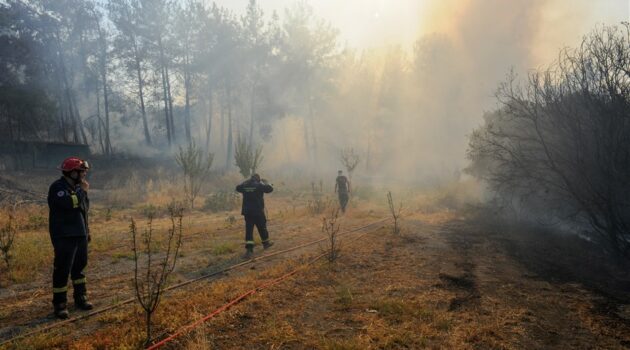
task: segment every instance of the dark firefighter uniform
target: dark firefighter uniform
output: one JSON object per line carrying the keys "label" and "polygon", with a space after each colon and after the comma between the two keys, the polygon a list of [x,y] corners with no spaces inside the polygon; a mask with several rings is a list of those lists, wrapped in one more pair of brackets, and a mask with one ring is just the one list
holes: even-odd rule
{"label": "dark firefighter uniform", "polygon": [[242,202],[242,210],[241,214],[244,216],[246,229],[245,246],[248,253],[252,254],[254,245],[253,232],[254,226],[256,226],[262,241],[264,248],[270,247],[269,234],[266,225],[266,217],[264,211],[264,194],[273,192],[273,186],[262,182],[254,176],[236,187],[236,191],[242,193],[243,197]]}
{"label": "dark firefighter uniform", "polygon": [[349,182],[347,178],[343,175],[339,175],[336,179],[336,187],[339,201],[342,212],[345,212],[347,204],[349,200]]}
{"label": "dark firefighter uniform", "polygon": [[92,306],[86,303],[86,279],[83,271],[87,264],[88,258],[88,245],[89,235],[88,220],[89,200],[86,192],[82,190],[80,186],[73,186],[63,177],[51,184],[48,192],[49,218],[49,230],[54,250],[53,293],[53,303],[56,307],[63,305],[67,302],[67,289],[68,275],[71,276],[73,286],[75,305],[80,308],[88,309]]}

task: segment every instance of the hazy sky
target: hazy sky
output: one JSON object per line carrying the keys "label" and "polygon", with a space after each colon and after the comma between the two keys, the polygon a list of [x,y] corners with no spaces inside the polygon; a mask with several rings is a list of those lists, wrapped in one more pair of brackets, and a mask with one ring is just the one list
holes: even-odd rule
{"label": "hazy sky", "polygon": [[[317,15],[326,19],[341,31],[341,40],[354,47],[363,48],[398,44],[410,48],[415,39],[423,34],[448,31],[449,17],[457,17],[457,13],[467,6],[469,0],[444,1],[437,0],[310,0]],[[541,12],[542,22],[536,34],[534,57],[540,64],[554,57],[559,47],[575,45],[586,32],[597,24],[605,23],[610,24],[630,20],[630,0],[545,0]],[[268,14],[275,9],[282,15],[284,8],[292,4],[295,0],[259,0],[259,3]],[[246,7],[248,0],[218,0],[218,2],[240,12]]]}

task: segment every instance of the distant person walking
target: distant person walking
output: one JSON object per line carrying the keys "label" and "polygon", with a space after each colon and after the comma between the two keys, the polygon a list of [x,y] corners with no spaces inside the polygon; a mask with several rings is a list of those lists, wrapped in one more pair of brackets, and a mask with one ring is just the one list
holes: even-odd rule
{"label": "distant person walking", "polygon": [[89,166],[88,162],[76,157],[71,157],[64,160],[60,168],[62,172],[62,177],[51,184],[47,197],[49,209],[49,230],[54,252],[53,289],[53,304],[55,316],[61,319],[65,319],[69,317],[67,306],[68,275],[72,279],[74,302],[77,309],[88,310],[93,308],[92,304],[88,302],[84,269],[87,265],[88,257],[88,244],[90,237],[88,222],[89,201],[88,196],[89,184],[85,179]]}
{"label": "distant person walking", "polygon": [[343,213],[345,213],[347,204],[349,200],[349,195],[351,191],[350,187],[350,183],[346,176],[343,175],[343,171],[339,169],[335,185],[335,191],[338,195],[339,200],[339,204]]}
{"label": "distant person walking", "polygon": [[236,186],[236,191],[243,194],[242,205],[242,214],[245,220],[245,244],[246,252],[244,257],[248,259],[253,256],[254,243],[253,231],[255,225],[261,238],[264,250],[273,245],[269,238],[269,234],[266,225],[266,218],[264,210],[264,194],[273,192],[273,186],[268,184],[266,180],[260,178],[259,174],[253,174],[250,179]]}

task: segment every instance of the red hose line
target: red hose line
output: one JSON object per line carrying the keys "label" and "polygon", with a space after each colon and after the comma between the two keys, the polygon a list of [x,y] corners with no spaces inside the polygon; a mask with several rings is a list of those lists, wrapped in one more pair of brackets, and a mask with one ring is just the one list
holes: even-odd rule
{"label": "red hose line", "polygon": [[326,255],[328,253],[323,253],[313,259],[308,263],[297,268],[265,284],[263,284],[240,295],[202,318],[182,327],[176,332],[164,339],[148,347],[147,350],[152,350],[157,349],[163,346],[181,336],[187,333],[201,324],[221,313],[243,300],[259,291],[266,289],[283,281],[294,275],[302,269],[314,263]]}
{"label": "red hose line", "polygon": [[[70,319],[59,321],[31,331],[20,334],[12,338],[0,341],[0,346],[37,334],[59,327],[63,325],[73,323],[80,320],[86,319],[131,303],[137,299],[130,298],[117,303],[100,309],[94,310],[86,314],[70,318]],[[221,270],[200,276],[165,288],[164,291],[175,289],[209,278],[252,263],[259,260],[264,260],[271,257],[316,244],[325,241],[327,238],[320,239],[279,251],[263,255],[259,257],[229,266]],[[340,233],[339,236],[345,235],[391,219],[392,218],[385,218],[357,228]]]}
{"label": "red hose line", "polygon": [[[265,284],[259,286],[244,293],[210,313],[204,317],[185,326],[166,338],[148,347],[147,350],[152,350],[157,349],[163,346],[181,336],[187,333],[201,324],[221,313],[243,300],[261,290],[268,288],[281,282],[294,275],[301,270],[313,264],[320,259],[329,253],[325,252],[317,256],[305,264]],[[374,224],[380,222],[388,220],[387,218],[374,223],[349,231],[344,232],[347,233],[353,232]],[[354,238],[356,240],[367,234],[367,232]],[[308,245],[316,243],[314,241]]]}

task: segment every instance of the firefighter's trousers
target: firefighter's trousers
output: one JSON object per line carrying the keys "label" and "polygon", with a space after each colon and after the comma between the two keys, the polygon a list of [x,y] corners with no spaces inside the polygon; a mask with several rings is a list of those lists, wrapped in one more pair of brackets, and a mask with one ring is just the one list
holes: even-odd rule
{"label": "firefighter's trousers", "polygon": [[248,250],[253,249],[254,243],[253,232],[254,226],[256,227],[263,243],[264,244],[269,241],[269,234],[266,225],[266,218],[264,214],[260,215],[245,215],[245,231],[246,235],[245,239],[246,243],[246,247]]}
{"label": "firefighter's trousers", "polygon": [[86,279],[84,274],[84,270],[87,265],[88,259],[88,244],[87,237],[61,237],[52,239],[54,250],[53,292],[53,303],[55,304],[67,301],[67,284],[69,274],[72,280],[74,295],[75,300],[76,298],[86,294]]}
{"label": "firefighter's trousers", "polygon": [[339,192],[338,194],[339,202],[342,212],[344,212],[345,214],[346,207],[348,203],[349,199],[349,194],[346,192]]}

